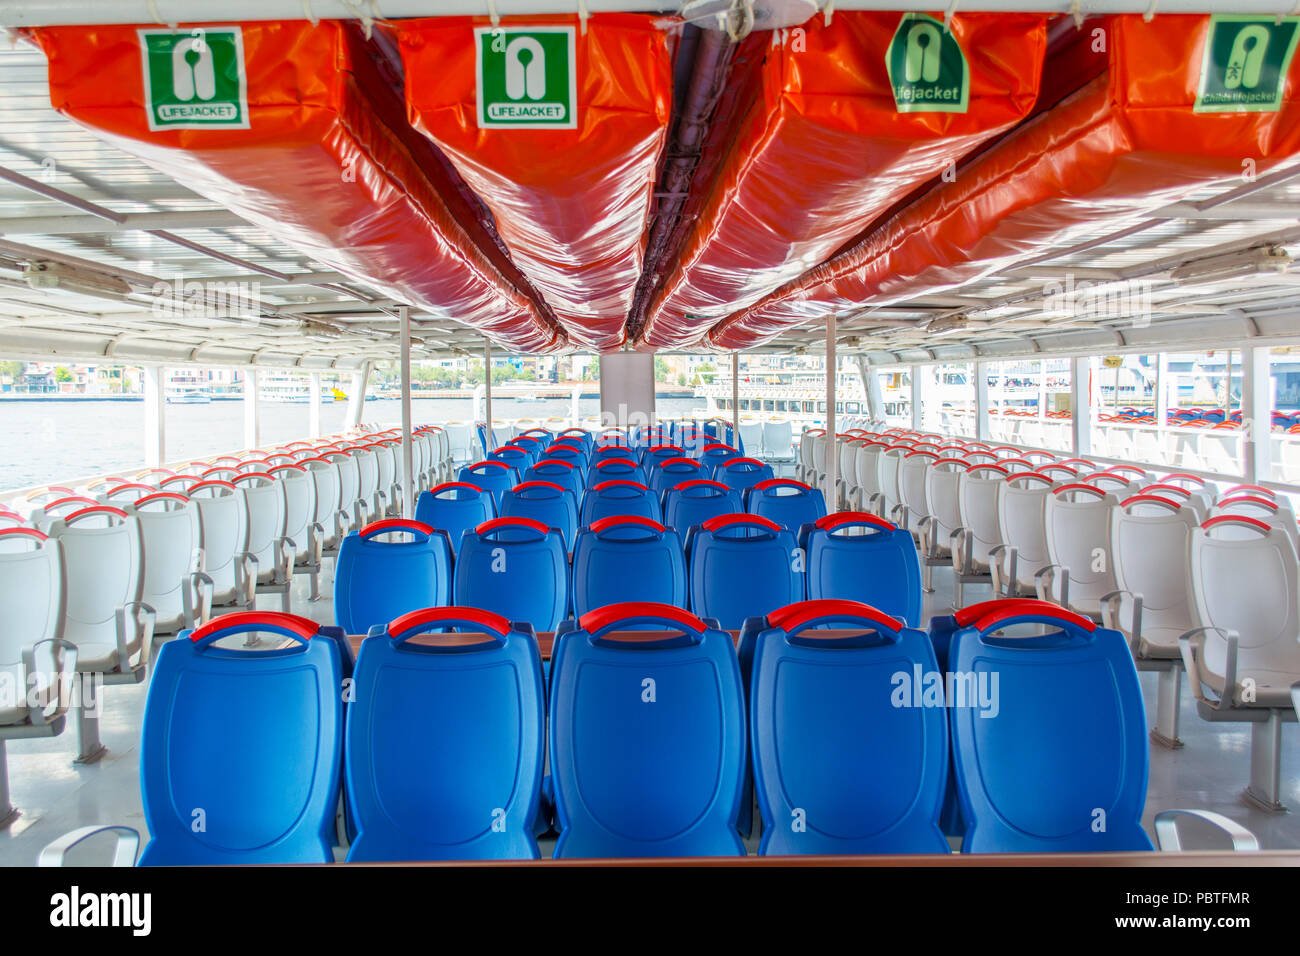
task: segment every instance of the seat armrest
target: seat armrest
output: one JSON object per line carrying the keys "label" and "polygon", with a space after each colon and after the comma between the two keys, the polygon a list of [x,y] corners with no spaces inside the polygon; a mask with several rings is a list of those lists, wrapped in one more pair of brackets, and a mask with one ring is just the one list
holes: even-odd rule
{"label": "seat armrest", "polygon": [[259,562],[255,554],[248,551],[241,551],[235,555],[235,566],[236,588],[242,597],[240,603],[251,609],[254,604]]}
{"label": "seat armrest", "polygon": [[83,827],[70,831],[44,847],[39,854],[36,866],[42,867],[63,867],[67,852],[85,840],[100,833],[111,831],[117,834],[112,867],[134,867],[139,848],[140,840],[139,832],[134,829],[123,825],[98,825]]}
{"label": "seat armrest", "polygon": [[187,586],[183,591],[184,612],[186,627],[192,629],[206,623],[210,617],[214,585],[213,579],[205,572],[197,570],[189,573]]}
{"label": "seat armrest", "polygon": [[1143,596],[1121,589],[1104,594],[1100,600],[1103,626],[1125,634],[1120,618],[1120,612],[1125,596],[1129,599],[1133,607],[1131,627],[1127,635],[1131,651],[1136,659],[1140,651],[1143,602]]}
{"label": "seat armrest", "polygon": [[[1014,586],[1018,580],[1018,550],[1014,545],[1000,544],[989,550],[990,562],[990,568],[994,593],[998,595],[1007,596],[1011,594],[1010,588]],[[1007,558],[1007,572],[1008,580],[1005,588],[1002,583],[1002,569],[1001,555],[1005,551]]]}
{"label": "seat armrest", "polygon": [[[1231,707],[1233,692],[1235,688],[1239,639],[1237,632],[1212,626],[1203,626],[1186,632],[1179,637],[1180,651],[1195,699],[1212,707],[1217,711]],[[1204,693],[1203,681],[1199,672],[1199,661],[1203,654],[1205,637],[1208,632],[1214,632],[1226,641],[1224,684],[1225,696],[1215,700]]]}
{"label": "seat armrest", "polygon": [[320,566],[323,554],[324,527],[318,522],[312,522],[308,527],[308,563],[313,566]]}
{"label": "seat armrest", "polygon": [[[1069,591],[1070,573],[1068,568],[1055,564],[1049,564],[1039,569],[1034,576],[1037,599],[1054,603],[1069,610]],[[1058,571],[1059,575],[1058,597],[1054,598],[1051,592],[1058,579]]]}
{"label": "seat armrest", "polygon": [[30,695],[34,687],[39,687],[39,672],[36,665],[36,650],[46,644],[63,652],[62,659],[55,655],[57,673],[50,675],[55,682],[53,699],[42,709],[35,705],[40,702],[28,699],[28,714],[32,725],[42,725],[65,714],[71,707],[72,684],[75,676],[78,651],[76,644],[61,638],[48,638],[24,647],[21,654],[24,677],[24,693]]}
{"label": "seat armrest", "polygon": [[[151,606],[143,602],[130,602],[116,609],[116,626],[118,668],[124,673],[139,667],[146,660],[151,642],[156,618],[156,610]],[[138,643],[136,663],[132,663],[130,649],[131,645]]]}
{"label": "seat armrest", "polygon": [[279,560],[276,570],[276,582],[283,583],[289,581],[292,576],[293,567],[296,562],[297,545],[293,539],[287,536],[282,536],[276,539],[276,547]]}
{"label": "seat armrest", "polygon": [[1234,851],[1258,851],[1260,847],[1257,839],[1253,833],[1233,820],[1217,812],[1195,809],[1172,809],[1162,811],[1155,816],[1154,821],[1158,849],[1163,852],[1178,852],[1182,850],[1177,821],[1181,817],[1195,817],[1212,824],[1231,838]]}

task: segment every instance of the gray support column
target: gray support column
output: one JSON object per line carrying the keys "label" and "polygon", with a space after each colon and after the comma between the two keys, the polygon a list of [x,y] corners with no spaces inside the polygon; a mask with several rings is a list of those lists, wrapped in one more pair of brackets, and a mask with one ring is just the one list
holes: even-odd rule
{"label": "gray support column", "polygon": [[412,438],[411,357],[410,322],[409,306],[399,306],[400,338],[401,409],[402,497],[402,516],[409,518],[414,516],[414,472]]}
{"label": "gray support column", "polygon": [[991,408],[988,378],[991,363],[983,362],[974,362],[975,390],[975,434],[977,441],[989,443],[991,433],[990,424]]}
{"label": "gray support column", "polygon": [[1242,437],[1243,476],[1247,484],[1257,484],[1271,479],[1271,424],[1270,355],[1268,348],[1250,346],[1242,349],[1242,428],[1239,433]]}
{"label": "gray support column", "polygon": [[1095,387],[1093,382],[1095,357],[1076,357],[1071,360],[1072,414],[1071,422],[1072,444],[1072,452],[1075,457],[1083,457],[1092,454],[1092,422],[1095,411],[1094,404]]}
{"label": "gray support column", "polygon": [[740,441],[739,437],[740,433],[739,429],[740,421],[739,396],[739,352],[733,352],[731,358],[733,439],[735,446],[739,447]]}
{"label": "gray support column", "polygon": [[838,377],[838,361],[836,351],[836,314],[832,313],[826,318],[826,401],[827,405],[826,428],[828,442],[825,460],[825,481],[824,492],[826,504],[829,511],[838,511],[837,487],[839,454],[836,438],[837,431],[836,408]]}
{"label": "gray support column", "polygon": [[144,403],[145,407],[145,428],[144,463],[146,468],[160,468],[166,459],[165,440],[165,369],[161,367],[145,367],[143,371]]}
{"label": "gray support column", "polygon": [[485,377],[484,381],[485,389],[485,420],[488,438],[486,451],[491,452],[495,446],[495,437],[493,427],[492,372],[492,344],[490,340],[485,340],[484,349]]}
{"label": "gray support column", "polygon": [[923,429],[924,415],[923,407],[925,400],[926,382],[929,371],[929,366],[912,366],[909,371],[911,379],[911,426],[913,430],[918,431]]}
{"label": "gray support column", "polygon": [[641,426],[654,422],[655,404],[654,355],[650,353],[628,352],[617,352],[599,356],[600,370],[599,380],[602,421],[606,427]]}
{"label": "gray support column", "polygon": [[320,371],[310,371],[308,378],[309,400],[309,438],[314,439],[321,437],[321,407],[322,395]]}
{"label": "gray support column", "polygon": [[256,449],[260,447],[260,407],[258,389],[258,374],[256,369],[249,368],[244,371],[243,381],[244,435],[244,449]]}

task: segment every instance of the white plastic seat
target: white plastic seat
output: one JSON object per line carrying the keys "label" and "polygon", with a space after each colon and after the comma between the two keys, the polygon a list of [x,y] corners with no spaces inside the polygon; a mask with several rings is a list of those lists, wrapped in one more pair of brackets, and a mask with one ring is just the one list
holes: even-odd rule
{"label": "white plastic seat", "polygon": [[[401,442],[387,439],[376,442],[369,446],[375,455],[377,466],[377,486],[374,511],[376,517],[395,515],[401,506],[401,493],[398,475],[401,446]],[[415,460],[414,438],[413,440],[413,467]]]}
{"label": "white plastic seat", "polygon": [[1200,716],[1210,721],[1244,721],[1252,723],[1250,782],[1244,794],[1254,804],[1269,810],[1285,809],[1280,800],[1281,723],[1297,720],[1290,689],[1300,678],[1300,580],[1295,549],[1286,533],[1253,518],[1225,515],[1209,519],[1191,533],[1190,566],[1196,627],[1181,638],[1181,652]]}
{"label": "white plastic seat", "polygon": [[76,646],[79,691],[76,695],[80,763],[96,760],[105,751],[99,736],[98,684],[138,683],[144,679],[154,620],[153,608],[142,602],[144,574],[143,544],[138,520],[121,509],[96,504],[53,522],[48,533],[62,545],[66,592],[63,638]]}
{"label": "white plastic seat", "polygon": [[922,449],[908,452],[899,463],[898,484],[900,511],[900,526],[912,532],[914,538],[918,538],[922,532],[921,524],[929,515],[929,508],[926,496],[926,475],[938,457],[933,451]]}
{"label": "white plastic seat", "polygon": [[854,462],[854,486],[851,496],[859,509],[880,515],[882,502],[879,483],[879,455],[889,445],[885,442],[870,439],[858,442]]}
{"label": "white plastic seat", "polygon": [[901,501],[899,487],[899,477],[902,460],[911,450],[911,445],[896,443],[881,450],[877,459],[877,482],[880,498],[880,515],[897,524],[902,524],[901,511]]}
{"label": "white plastic seat", "polygon": [[358,459],[351,451],[342,451],[337,449],[322,456],[337,465],[339,480],[339,510],[346,512],[349,517],[349,530],[353,527],[360,527],[367,523],[365,506],[361,498],[361,474]]}
{"label": "white plastic seat", "polygon": [[1005,477],[999,488],[998,510],[999,532],[1002,543],[991,550],[991,569],[994,594],[999,597],[1021,597],[1036,595],[1037,572],[1050,563],[1047,546],[1044,513],[1046,499],[1050,496],[1054,483],[1047,476],[1034,472],[1018,472]]}
{"label": "white plastic seat", "polygon": [[1110,528],[1111,512],[1118,508],[1119,500],[1116,495],[1087,482],[1071,482],[1056,486],[1044,502],[1044,525],[1049,563],[1035,574],[1038,598],[1059,604],[1076,613],[1097,621],[1101,621],[1103,598],[1117,590],[1111,547]]}
{"label": "white plastic seat", "polygon": [[817,438],[825,435],[825,429],[806,429],[800,434],[795,475],[797,479],[807,484],[813,484],[815,480],[814,443]]}
{"label": "white plastic seat", "polygon": [[380,467],[376,449],[367,445],[353,445],[350,451],[358,469],[358,499],[360,506],[358,513],[358,524],[364,525],[383,516],[385,503],[381,500],[380,477]]}
{"label": "white plastic seat", "polygon": [[240,475],[234,482],[244,495],[248,511],[248,539],[246,550],[253,565],[256,593],[276,593],[281,595],[282,609],[286,614],[291,612],[291,581],[293,566],[296,559],[296,544],[285,535],[287,516],[287,504],[284,485],[265,471]]}
{"label": "white plastic seat", "polygon": [[744,454],[750,457],[764,458],[765,450],[763,444],[764,428],[761,422],[741,420],[739,426],[740,438],[744,446]]}
{"label": "white plastic seat", "polygon": [[1233,515],[1255,518],[1285,533],[1290,539],[1294,547],[1300,552],[1300,529],[1288,498],[1262,493],[1266,490],[1255,488],[1220,497],[1210,510],[1210,516]]}
{"label": "white plastic seat", "polygon": [[445,423],[443,427],[449,444],[449,451],[452,460],[450,466],[453,470],[457,465],[476,460],[474,453],[474,445],[477,441],[472,424],[464,421],[455,420]]}
{"label": "white plastic seat", "polygon": [[139,522],[144,560],[144,578],[141,601],[155,610],[154,638],[173,635],[184,629],[198,627],[207,621],[211,607],[212,581],[200,568],[203,552],[198,508],[187,496],[178,492],[156,492],[124,505],[124,510]]}
{"label": "white plastic seat", "polygon": [[59,541],[31,528],[0,528],[0,680],[8,687],[0,705],[0,828],[7,827],[19,815],[10,798],[6,746],[6,740],[61,735],[71,703],[77,655],[75,646],[62,638],[66,598],[62,550]]}
{"label": "white plastic seat", "polygon": [[1194,627],[1195,615],[1190,584],[1189,556],[1191,536],[1202,518],[1193,501],[1164,489],[1125,498],[1110,515],[1111,553],[1114,563],[1117,590],[1102,597],[1103,625],[1121,632],[1127,638],[1139,670],[1159,671],[1156,721],[1151,733],[1152,739],[1172,749],[1183,746],[1178,737],[1179,703],[1182,664],[1179,638]]}
{"label": "white plastic seat", "polygon": [[776,462],[791,462],[795,460],[795,453],[793,443],[793,425],[788,419],[779,421],[766,421],[762,423],[762,458],[767,461]]}
{"label": "white plastic seat", "polygon": [[961,476],[970,465],[961,457],[942,457],[934,460],[926,467],[924,475],[924,495],[927,513],[917,523],[923,572],[923,587],[928,591],[933,591],[932,580],[934,566],[951,565],[953,538],[962,525],[958,493]]}
{"label": "white plastic seat", "polygon": [[190,497],[198,507],[203,544],[203,559],[201,568],[211,579],[213,589],[212,608],[235,608],[251,611],[255,605],[256,567],[248,551],[248,511],[244,490],[229,482],[208,480],[190,488]]}
{"label": "white plastic seat", "polygon": [[960,525],[953,533],[954,605],[959,608],[964,606],[964,584],[991,582],[991,570],[995,559],[991,553],[1002,544],[998,507],[1001,486],[1008,475],[1007,469],[995,464],[984,463],[973,465],[959,473],[957,495]]}

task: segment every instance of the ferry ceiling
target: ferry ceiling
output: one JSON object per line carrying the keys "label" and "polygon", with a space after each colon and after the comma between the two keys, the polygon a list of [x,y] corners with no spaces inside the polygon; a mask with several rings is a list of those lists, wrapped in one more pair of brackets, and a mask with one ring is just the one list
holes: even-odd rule
{"label": "ferry ceiling", "polygon": [[878,364],[1300,341],[1293,259],[1300,251],[1300,26],[1293,0],[1109,0],[1043,3],[961,0],[939,10],[898,0],[657,0],[227,0],[0,0],[0,22],[14,42],[0,45],[0,356],[347,369],[398,357],[405,315],[414,358],[512,352],[822,352],[833,333],[837,349]]}

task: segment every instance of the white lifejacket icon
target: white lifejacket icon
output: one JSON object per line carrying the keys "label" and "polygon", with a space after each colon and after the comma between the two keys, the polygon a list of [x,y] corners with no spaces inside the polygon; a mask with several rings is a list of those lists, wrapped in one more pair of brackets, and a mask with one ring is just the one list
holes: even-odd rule
{"label": "white lifejacket icon", "polygon": [[[545,96],[546,88],[544,49],[534,37],[520,36],[510,41],[505,50],[505,87],[507,96],[513,100],[523,99],[540,100]],[[529,54],[526,66],[523,57],[524,53]]]}
{"label": "white lifejacket icon", "polygon": [[185,101],[197,99],[206,101],[214,98],[216,94],[216,78],[212,52],[210,46],[197,40],[179,43],[172,49],[172,66],[173,94],[178,100]]}

